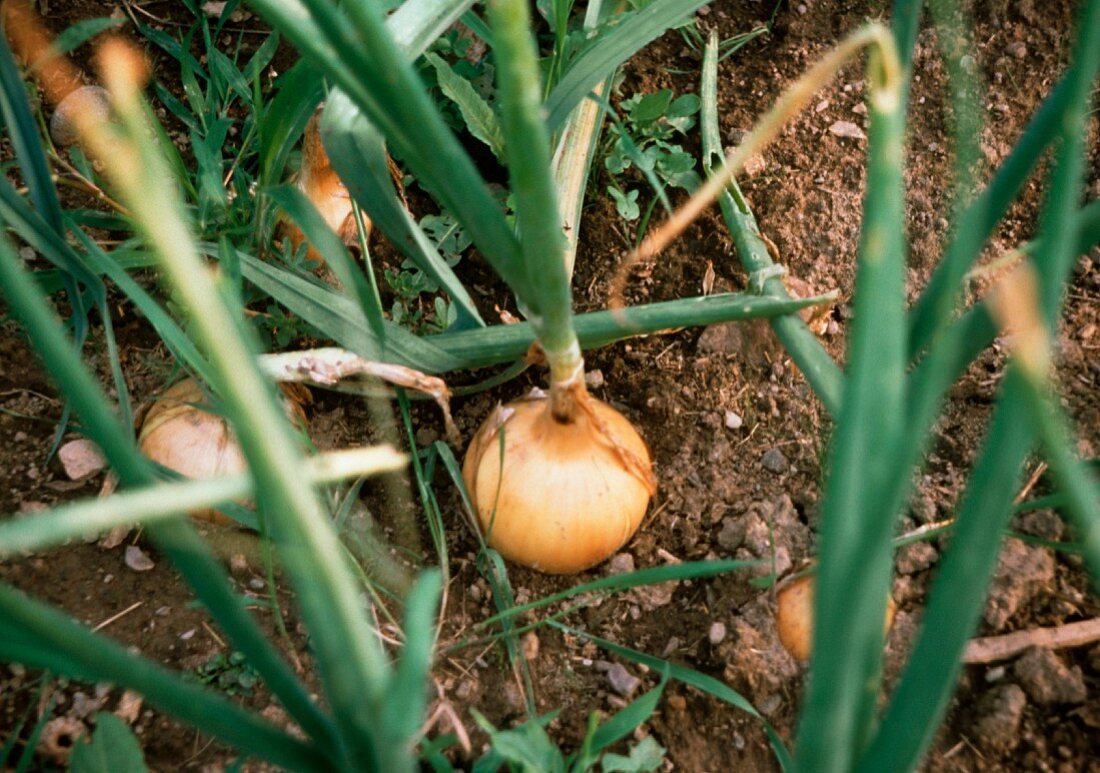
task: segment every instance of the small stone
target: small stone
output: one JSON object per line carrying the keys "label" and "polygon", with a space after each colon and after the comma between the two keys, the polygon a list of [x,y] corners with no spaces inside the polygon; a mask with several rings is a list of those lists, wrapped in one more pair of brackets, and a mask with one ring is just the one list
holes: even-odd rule
{"label": "small stone", "polygon": [[720,621],[715,621],[710,627],[708,633],[708,640],[710,644],[716,646],[725,640],[727,633],[726,626]]}
{"label": "small stone", "polygon": [[529,631],[524,637],[522,641],[522,646],[524,658],[528,661],[533,661],[538,658],[540,643],[537,634],[533,631]]}
{"label": "small stone", "polygon": [[1022,59],[1026,58],[1028,53],[1026,45],[1021,41],[1014,41],[1006,46],[1005,53],[1017,59]]}
{"label": "small stone", "polygon": [[[30,262],[34,260],[36,256],[34,249],[28,246],[25,246],[19,249],[19,257],[25,262]],[[17,432],[15,438],[18,441],[26,440],[27,436],[25,432]]]}
{"label": "small stone", "polygon": [[602,387],[605,383],[604,375],[600,369],[594,369],[585,372],[585,381],[587,386],[594,389]]}
{"label": "small stone", "polygon": [[131,690],[125,690],[119,700],[114,714],[129,724],[133,724],[139,717],[143,703],[143,699],[141,695]]}
{"label": "small stone", "polygon": [[247,558],[242,553],[236,553],[230,556],[229,566],[231,574],[236,578],[241,579],[251,573]]}
{"label": "small stone", "polygon": [[248,581],[249,587],[254,590],[263,590],[265,584],[263,580],[259,578],[253,578]]}
{"label": "small stone", "polygon": [[83,719],[101,708],[103,701],[94,699],[82,691],[77,691],[72,698],[72,705],[68,713],[79,719]]}
{"label": "small stone", "polygon": [[1056,653],[1046,648],[1032,648],[1017,660],[1013,667],[1013,675],[1032,700],[1039,704],[1083,703],[1087,696],[1087,691],[1083,676],[1079,667],[1068,668]]}
{"label": "small stone", "polygon": [[806,14],[808,10],[806,4],[799,4],[796,9],[799,14],[802,15]]}
{"label": "small stone", "polygon": [[161,606],[156,609],[154,613],[156,616],[163,617],[167,616],[171,612],[171,608],[168,606]]}
{"label": "small stone", "polygon": [[732,410],[725,410],[723,421],[725,427],[731,430],[735,430],[741,428],[743,425],[743,420],[741,416]]}
{"label": "small stone", "polygon": [[104,469],[108,463],[96,444],[90,440],[81,438],[66,443],[58,449],[58,457],[68,478],[72,480],[80,480],[90,476]]}
{"label": "small stone", "polygon": [[622,665],[618,663],[607,664],[606,671],[608,681],[615,692],[624,697],[629,699],[639,687],[641,683],[640,679],[632,674]]}
{"label": "small stone", "polygon": [[864,140],[866,136],[860,127],[854,123],[847,121],[836,121],[829,127],[828,131],[834,135],[847,138]]}
{"label": "small stone", "polygon": [[741,327],[735,322],[707,326],[703,331],[698,340],[698,351],[703,354],[738,354],[744,349],[744,342]]}
{"label": "small stone", "polygon": [[727,517],[722,519],[722,527],[717,536],[717,542],[722,549],[732,553],[743,544],[746,536],[746,525],[744,520]]}
{"label": "small stone", "polygon": [[128,545],[125,550],[124,558],[124,562],[127,567],[134,571],[141,572],[152,570],[155,566],[155,564],[144,551],[135,545]]}
{"label": "small stone", "polygon": [[623,552],[612,557],[608,563],[607,574],[612,575],[617,575],[629,573],[635,571],[635,560],[632,554],[627,552]]}
{"label": "small stone", "polygon": [[180,634],[179,639],[184,641],[188,641],[193,638],[196,632],[196,629],[190,629]]}
{"label": "small stone", "polygon": [[765,452],[761,459],[761,463],[764,468],[773,473],[780,474],[786,471],[788,467],[788,461],[784,454],[778,448],[772,448]]}
{"label": "small stone", "polygon": [[1018,685],[1009,683],[995,687],[981,697],[976,705],[974,713],[977,718],[972,725],[971,734],[980,747],[988,751],[1001,753],[1012,751],[1020,741],[1019,730],[1027,700],[1024,692]]}

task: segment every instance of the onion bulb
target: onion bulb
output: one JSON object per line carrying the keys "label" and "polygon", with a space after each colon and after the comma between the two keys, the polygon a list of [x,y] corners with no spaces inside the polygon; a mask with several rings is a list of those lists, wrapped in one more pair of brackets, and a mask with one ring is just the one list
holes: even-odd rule
{"label": "onion bulb", "polygon": [[[318,210],[326,223],[343,241],[345,245],[354,246],[358,244],[358,234],[350,194],[336,173],[324,148],[319,132],[320,112],[316,112],[307,123],[303,139],[302,160],[296,184]],[[284,222],[282,231],[296,250],[305,239],[305,235],[294,223]],[[306,253],[309,259],[319,261],[324,259],[311,245]],[[364,224],[369,237],[371,223],[364,213]]]}
{"label": "onion bulb", "polygon": [[[498,408],[477,432],[464,459],[463,477],[488,544],[509,560],[544,572],[559,574],[579,572],[604,560],[626,543],[639,527],[655,488],[650,454],[645,442],[626,418],[610,406],[587,395],[582,389],[576,403],[580,409],[566,421],[557,417],[546,397],[529,397]],[[503,457],[500,451],[500,436],[504,437]]]}
{"label": "onion bulb", "polygon": [[[809,660],[812,652],[813,630],[814,577],[810,575],[802,575],[781,584],[778,590],[777,601],[776,623],[780,641],[789,654],[796,659],[804,662]],[[885,616],[884,631],[889,632],[896,610],[896,604],[888,596]]]}
{"label": "onion bulb", "polygon": [[[145,416],[138,439],[140,449],[151,460],[188,478],[205,479],[244,471],[247,467],[246,461],[227,421],[221,416],[209,410],[209,404],[199,384],[190,377],[173,385],[150,407]],[[289,398],[284,401],[289,418],[304,426],[306,420],[301,404],[309,395],[300,385],[281,385]],[[236,523],[233,519],[213,509],[191,511],[191,517],[219,524]]]}

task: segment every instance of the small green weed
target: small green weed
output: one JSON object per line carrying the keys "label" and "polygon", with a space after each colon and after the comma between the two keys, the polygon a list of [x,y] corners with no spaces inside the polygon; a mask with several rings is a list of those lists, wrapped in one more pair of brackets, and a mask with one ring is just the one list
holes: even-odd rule
{"label": "small green weed", "polygon": [[609,143],[604,156],[605,167],[612,177],[607,190],[614,200],[619,215],[629,221],[637,220],[641,214],[638,202],[639,191],[625,176],[632,167],[646,177],[658,192],[669,186],[691,191],[698,183],[699,176],[695,169],[696,159],[682,147],[682,141],[695,125],[700,106],[699,96],[690,93],[675,97],[669,88],[648,94],[636,94],[621,102],[622,119],[608,128]]}
{"label": "small green weed", "polygon": [[220,653],[209,661],[195,668],[193,673],[199,683],[213,687],[229,695],[250,695],[259,678],[259,674],[248,663],[243,653],[235,651],[228,655]]}

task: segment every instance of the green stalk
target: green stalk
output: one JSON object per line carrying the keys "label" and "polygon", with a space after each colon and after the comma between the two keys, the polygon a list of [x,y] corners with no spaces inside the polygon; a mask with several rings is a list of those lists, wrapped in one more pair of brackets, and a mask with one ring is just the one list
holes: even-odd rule
{"label": "green stalk", "polygon": [[890,542],[896,513],[890,504],[866,493],[888,491],[893,485],[894,460],[904,449],[905,360],[904,291],[905,241],[899,223],[904,222],[904,108],[902,78],[893,38],[884,33],[876,38],[867,69],[872,85],[869,101],[869,164],[860,257],[854,298],[855,318],[851,335],[848,372],[823,502],[819,570],[815,592],[813,657],[796,751],[800,768],[825,771],[848,771],[868,737],[880,680],[883,625],[890,582],[892,552]]}
{"label": "green stalk", "polygon": [[[130,490],[105,498],[88,499],[57,507],[30,518],[11,518],[0,522],[0,561],[24,552],[31,552],[62,544],[67,540],[137,523],[147,524],[183,515],[192,510],[207,508],[253,496],[254,485],[251,475],[242,473],[205,480],[187,480]],[[346,479],[402,469],[407,459],[387,446],[334,452],[310,458],[303,477],[310,486],[330,484]]]}
{"label": "green stalk", "polygon": [[[166,669],[142,657],[133,655],[125,648],[90,632],[64,614],[30,598],[4,584],[0,585],[0,659],[16,658],[30,666],[51,668],[56,654],[68,660],[70,666],[81,664],[83,675],[94,679],[128,685],[142,693],[153,704],[247,752],[267,759],[281,767],[297,771],[324,771],[335,770],[315,743],[308,745],[280,731],[251,713],[243,710],[223,697],[196,685],[182,681]],[[14,636],[4,629],[12,627]]]}
{"label": "green stalk", "polygon": [[520,299],[532,312],[527,315],[549,362],[552,411],[559,420],[568,421],[572,415],[569,400],[563,399],[570,389],[583,382],[583,359],[572,321],[572,300],[569,276],[565,262],[565,242],[551,168],[549,137],[541,113],[540,80],[527,3],[522,0],[489,0],[488,10],[495,46],[500,101],[502,106],[501,125],[508,151],[510,180],[516,207],[521,251],[528,287],[534,297]]}
{"label": "green stalk", "polygon": [[[727,186],[718,199],[723,218],[734,241],[738,257],[750,280],[750,287],[764,297],[788,301],[790,297],[764,242],[757,222],[735,179],[731,178]],[[799,315],[789,314],[770,318],[770,325],[830,414],[835,417],[839,412],[843,387],[843,373]],[[712,31],[705,48],[702,72],[701,94],[702,108],[701,123],[704,163],[708,176],[713,175],[721,164],[723,155],[717,113],[717,80],[718,40],[716,31]],[[753,281],[757,277],[767,277],[762,283]]]}
{"label": "green stalk", "polygon": [[[48,304],[25,270],[8,241],[0,237],[0,282],[13,315],[21,322],[37,352],[57,383],[65,385],[66,392],[88,435],[96,441],[124,486],[149,485],[157,480],[150,463],[136,450],[131,432],[123,427],[97,384],[82,364],[78,352],[66,337]],[[239,597],[231,588],[223,566],[210,556],[205,544],[188,523],[151,524],[149,531],[160,548],[165,551],[215,617],[235,647],[246,653],[267,684],[307,733],[327,747],[334,739],[331,726],[288,666],[252,620]]]}
{"label": "green stalk", "polygon": [[[1047,398],[1027,395],[1033,387],[1018,370],[1023,361],[1012,363],[1006,374],[1004,391],[959,513],[951,546],[940,568],[923,619],[921,633],[877,735],[859,766],[864,771],[912,767],[930,742],[959,672],[961,652],[981,612],[984,591],[996,562],[1002,532],[1012,512],[1012,495],[1021,465],[1038,435],[1049,445],[1060,445],[1051,459],[1062,468],[1060,478],[1077,504],[1070,512],[1081,519],[1082,534],[1092,540],[1096,527],[1095,497],[1080,487],[1083,476],[1067,451],[1057,423],[1034,404]],[[1044,248],[1036,254],[1041,293],[1040,306],[1050,333],[1057,318],[1065,280],[1071,268],[1078,236],[1073,226],[1083,171],[1083,146],[1090,91],[1100,65],[1100,3],[1084,3],[1071,68],[1062,82],[1068,91],[1065,114],[1057,124],[1063,139],[1051,177],[1042,219],[1041,238]],[[1079,479],[1065,481],[1067,471]]]}
{"label": "green stalk", "polygon": [[344,551],[316,493],[299,484],[302,462],[294,432],[270,384],[255,364],[254,345],[220,295],[196,249],[162,159],[147,139],[137,82],[121,68],[104,72],[130,144],[130,155],[116,153],[113,172],[145,238],[162,260],[162,268],[193,315],[193,327],[204,344],[216,376],[214,385],[231,417],[242,449],[257,480],[257,503],[282,554],[284,565],[297,590],[303,617],[311,630],[318,668],[343,744],[346,765],[360,769],[409,770],[412,764],[402,739],[392,737],[386,711],[390,666],[379,639],[365,618],[357,583],[345,562]]}

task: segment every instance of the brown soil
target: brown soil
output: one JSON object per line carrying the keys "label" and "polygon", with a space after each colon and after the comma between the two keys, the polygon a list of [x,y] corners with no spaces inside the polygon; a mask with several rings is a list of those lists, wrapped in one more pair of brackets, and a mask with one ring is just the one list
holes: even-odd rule
{"label": "brown soil", "polygon": [[[782,572],[812,557],[828,415],[763,324],[662,334],[588,353],[588,367],[604,377],[594,393],[631,417],[651,445],[662,484],[642,530],[616,559],[579,577],[549,577],[514,566],[509,573],[519,601],[536,599],[619,568],[716,557],[775,560]],[[861,63],[849,65],[772,144],[743,188],[784,266],[815,289],[841,292],[822,341],[835,357],[843,356],[859,234],[866,142],[829,131],[837,120],[864,126],[865,78]],[[1100,646],[1092,645],[965,669],[927,770],[1100,770]],[[601,601],[569,619],[591,633],[718,677],[745,695],[790,740],[805,671],[781,649],[773,626],[773,596],[742,574],[639,590]],[[122,552],[82,543],[0,566],[0,578],[59,606],[93,627],[123,612],[104,632],[173,668],[192,669],[228,651],[173,570],[139,534],[131,536],[157,563],[148,573],[127,569]],[[1073,32],[1073,2],[970,2],[976,44],[971,52],[988,83],[982,102],[991,118],[981,138],[984,174],[1001,162],[1064,66]],[[12,326],[0,338],[0,512],[26,511],[97,492],[101,478],[73,484],[46,455],[62,404]],[[719,86],[723,139],[732,143],[795,77],[865,19],[885,17],[884,2],[784,3],[772,34],[757,39],[721,64]],[[925,27],[919,37],[912,97],[907,204],[911,289],[921,288],[938,259],[948,220],[951,158],[944,71],[933,33]],[[1008,539],[978,636],[1055,625],[1100,615],[1079,559],[1047,548]],[[669,770],[772,770],[776,765],[759,724],[745,713],[673,682],[645,730],[668,749]],[[567,750],[579,744],[590,711],[609,714],[628,700],[605,664],[614,659],[586,641],[542,627],[527,644],[539,713],[561,709],[549,731]],[[999,345],[982,357],[955,388],[902,530],[949,516],[965,480],[1003,370]],[[1094,250],[1077,264],[1059,344],[1060,381],[1085,457],[1099,452],[1100,251]],[[719,217],[711,212],[629,285],[629,302],[696,296],[713,269],[715,291],[742,288],[745,280]],[[498,649],[457,649],[438,661],[434,676],[440,694],[482,746],[469,710],[473,706],[500,727],[524,718],[523,689]],[[496,610],[475,564],[476,545],[448,481],[438,478],[453,574],[442,641],[454,644]],[[575,286],[581,308],[603,308],[613,272],[636,236],[607,199],[597,195],[586,208]],[[893,593],[899,611],[888,643],[888,680],[895,677],[913,637],[941,544],[932,540],[900,551]],[[219,769],[233,752],[147,708],[134,725],[155,769]],[[670,33],[627,66],[620,96],[667,87],[696,92],[700,56]],[[135,397],[145,399],[164,384],[171,368],[165,353],[125,306],[118,321],[124,364]],[[322,448],[363,442],[367,411],[361,402],[319,393],[312,420]],[[40,675],[4,664],[0,668],[0,738],[11,731],[24,710],[40,697]],[[700,14],[700,26],[726,37],[745,31],[771,11],[771,5],[741,0],[717,0]],[[1041,184],[1033,180],[989,245],[990,259],[1031,237],[1041,202]],[[455,404],[456,418],[467,439],[496,400],[516,397],[539,377],[532,376]],[[97,694],[95,685],[52,681],[55,714],[83,718]],[[1057,513],[1040,511],[1013,524],[1020,532],[1056,540],[1067,531]],[[431,544],[426,533],[402,536],[407,518],[376,494],[369,504],[396,539]],[[84,2],[53,8],[52,27],[102,13],[106,3]],[[292,639],[285,644],[305,660],[305,640],[296,626],[292,593],[279,592]],[[422,444],[442,435],[436,413],[417,411]],[[254,569],[236,573],[242,591],[264,597],[266,582]],[[1095,117],[1090,146],[1089,199],[1100,194]],[[107,376],[102,340],[92,340],[88,358]],[[625,662],[641,683],[634,695],[658,682],[656,675]],[[262,687],[246,700],[251,707],[273,711]],[[257,617],[274,631],[269,608],[259,603]],[[113,687],[102,699],[112,709],[121,691]],[[735,430],[725,426],[730,411],[744,422]],[[505,305],[498,291],[478,303]]]}

